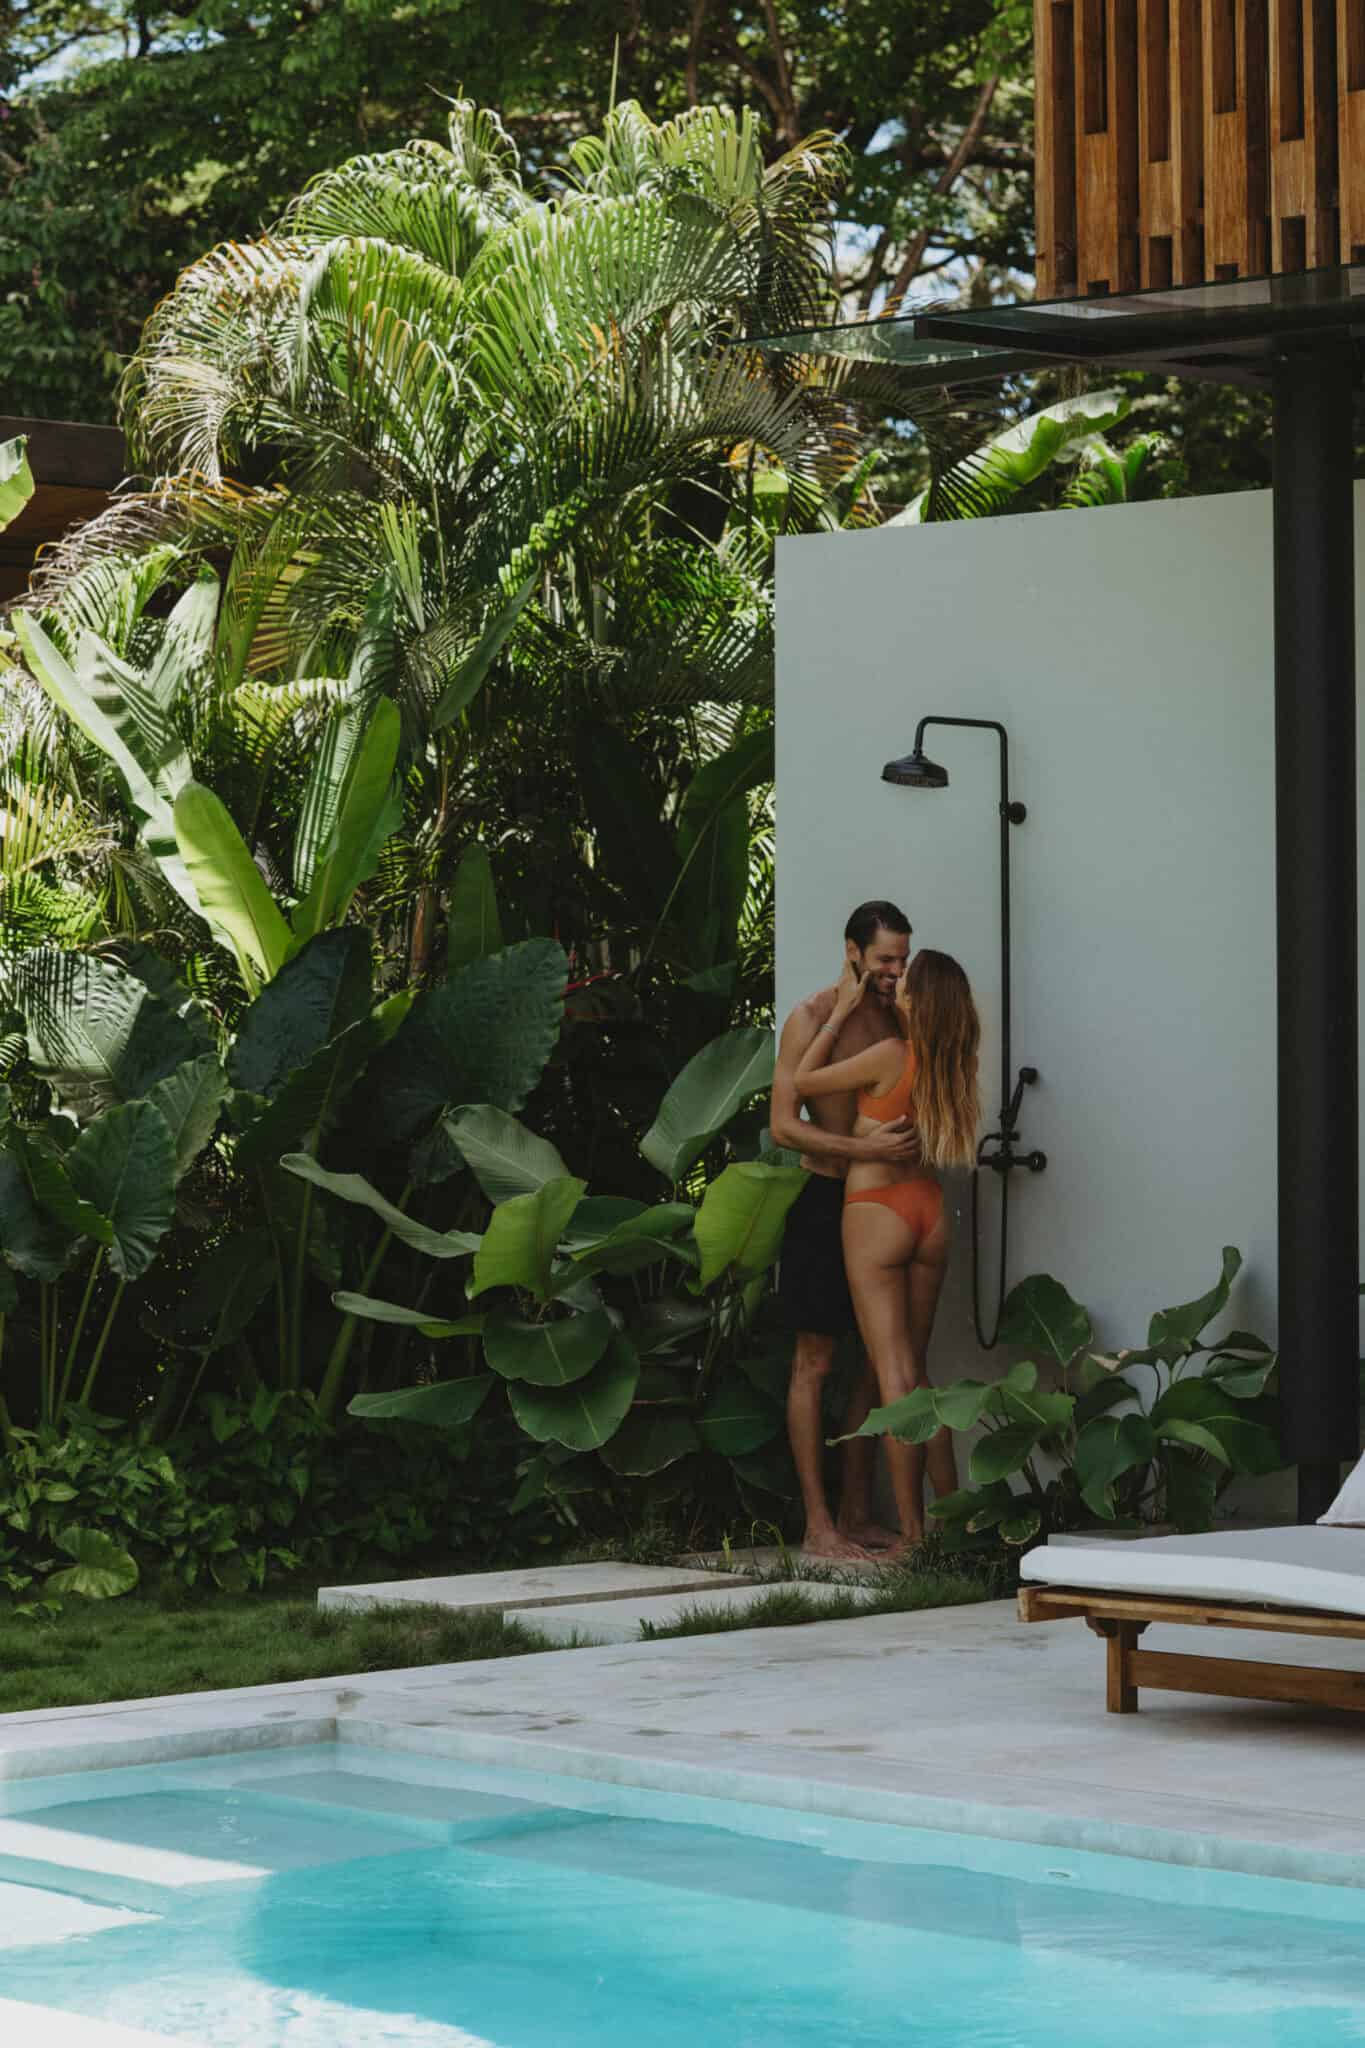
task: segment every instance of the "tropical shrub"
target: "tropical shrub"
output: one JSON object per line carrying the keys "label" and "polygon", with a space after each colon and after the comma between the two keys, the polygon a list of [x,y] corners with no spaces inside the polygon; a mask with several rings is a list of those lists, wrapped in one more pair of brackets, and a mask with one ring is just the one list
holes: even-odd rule
{"label": "tropical shrub", "polygon": [[[456,1175],[464,1161],[441,1140],[440,1117],[470,1101],[520,1108],[559,1039],[568,963],[554,941],[532,941],[466,964],[438,989],[375,999],[369,935],[355,925],[319,932],[291,953],[226,1034],[146,949],[117,960],[45,949],[20,956],[5,978],[13,1007],[12,1078],[28,1109],[16,1116],[10,1089],[0,1091],[0,1310],[13,1364],[16,1338],[31,1366],[19,1418],[58,1426],[70,1397],[88,1406],[125,1288],[147,1276],[178,1212],[199,1241],[189,1292],[168,1303],[142,1296],[144,1334],[183,1365],[163,1378],[158,1405],[168,1413],[180,1381],[197,1386],[209,1361],[228,1346],[247,1347],[247,1379],[284,1391],[314,1385],[324,1420],[337,1411],[349,1354],[351,1324],[333,1328],[327,1301],[357,1257],[356,1279],[373,1278],[377,1254],[315,1209],[312,1188],[279,1169],[280,1154],[302,1147],[311,1156],[331,1142],[402,1173],[401,1207],[419,1187]],[[480,1201],[467,1176],[455,1199]],[[81,1348],[94,1327],[100,1332],[88,1357]]]}
{"label": "tropical shrub", "polygon": [[[209,1143],[228,1084],[206,1035],[161,1001],[135,976],[89,956],[75,954],[31,961],[10,986],[26,1000],[9,1040],[12,1065],[26,1048],[45,1084],[30,1094],[32,1114],[16,1115],[12,1090],[0,1084],[0,1356],[9,1368],[7,1397],[0,1394],[0,1436],[12,1444],[13,1364],[22,1290],[30,1296],[31,1378],[21,1412],[53,1429],[61,1424],[69,1398],[89,1405],[126,1288],[147,1274],[175,1217],[177,1190]],[[73,1313],[63,1315],[71,1295],[79,1294]]]}
{"label": "tropical shrub", "polygon": [[1089,1313],[1050,1275],[1033,1276],[1019,1284],[1005,1301],[1001,1342],[1034,1350],[1042,1361],[1020,1360],[999,1380],[920,1389],[870,1414],[860,1434],[892,1434],[907,1442],[926,1442],[938,1428],[984,1430],[969,1457],[969,1485],[932,1506],[952,1547],[976,1536],[1027,1546],[1040,1534],[1088,1524],[1127,1527],[1166,1521],[1183,1531],[1208,1529],[1219,1494],[1234,1476],[1266,1474],[1282,1466],[1272,1386],[1277,1357],[1261,1337],[1240,1330],[1206,1341],[1203,1332],[1226,1308],[1242,1254],[1227,1246],[1219,1280],[1204,1297],[1154,1314],[1145,1346],[1107,1355],[1097,1351]]}
{"label": "tropical shrub", "polygon": [[[770,1504],[790,1487],[779,1406],[786,1365],[764,1327],[763,1286],[800,1173],[757,1160],[754,1103],[772,1077],[772,1033],[752,1026],[723,1035],[696,1055],[667,1093],[636,1155],[644,1195],[591,1196],[552,1143],[517,1121],[561,1042],[568,962],[553,940],[503,946],[486,877],[474,871],[456,909],[450,953],[464,962],[438,987],[375,999],[370,937],[354,924],[319,932],[296,947],[227,1029],[145,948],[117,959],[45,949],[19,956],[7,976],[14,1012],[12,1083],[0,1132],[0,1277],[10,1409],[0,1411],[8,1444],[86,1414],[105,1385],[114,1330],[130,1419],[159,1443],[184,1434],[210,1403],[235,1393],[256,1406],[307,1392],[324,1427],[359,1385],[363,1413],[404,1415],[422,1407],[450,1428],[469,1424],[496,1377],[510,1392],[503,1422],[481,1415],[480,1434],[523,1443],[522,1505],[544,1491],[562,1504],[591,1467],[605,1490],[759,1487]],[[416,1342],[477,1334],[487,1370],[468,1387],[395,1395]],[[430,1268],[413,1305],[388,1303],[379,1287],[418,1283],[413,1263]],[[130,1378],[126,1354],[141,1344],[145,1366]]]}
{"label": "tropical shrub", "polygon": [[[744,1138],[723,1142],[737,1115],[771,1080],[773,1049],[769,1032],[739,1028],[703,1049],[671,1087],[639,1149],[664,1182],[655,1201],[589,1194],[552,1145],[501,1110],[483,1104],[444,1117],[444,1140],[466,1160],[493,1209],[483,1232],[415,1232],[360,1175],[328,1173],[307,1155],[285,1158],[288,1169],[340,1201],[370,1210],[435,1264],[414,1306],[343,1292],[335,1300],[346,1315],[414,1331],[430,1345],[458,1344],[465,1371],[352,1399],[351,1414],[460,1428],[485,1413],[495,1385],[504,1388],[511,1415],[535,1448],[524,1461],[514,1509],[547,1495],[563,1504],[574,1491],[610,1489],[614,1479],[648,1480],[653,1499],[727,1479],[732,1497],[754,1488],[768,1508],[791,1487],[782,1431],[787,1342],[764,1327],[765,1277],[778,1252],[787,1210],[804,1183],[800,1169],[743,1156]],[[720,1170],[699,1181],[697,1167],[709,1155]],[[434,1288],[458,1261],[459,1278]]]}
{"label": "tropical shrub", "polygon": [[548,1532],[534,1515],[510,1525],[505,1510],[516,1454],[510,1431],[500,1446],[485,1432],[476,1447],[472,1431],[434,1433],[420,1442],[396,1426],[346,1421],[336,1430],[323,1423],[310,1396],[258,1391],[249,1401],[211,1394],[189,1425],[160,1439],[146,1422],[130,1425],[82,1409],[68,1416],[64,1428],[17,1431],[0,1459],[0,1582],[21,1612],[42,1617],[67,1597],[108,1598],[142,1586],[191,1590],[206,1584],[239,1591],[282,1572],[307,1569],[345,1572],[363,1558],[466,1554],[485,1562],[531,1550]]}

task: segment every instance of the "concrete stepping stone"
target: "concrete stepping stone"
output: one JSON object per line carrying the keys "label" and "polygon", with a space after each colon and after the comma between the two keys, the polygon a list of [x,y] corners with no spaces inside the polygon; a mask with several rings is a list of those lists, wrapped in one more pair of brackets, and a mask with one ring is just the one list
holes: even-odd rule
{"label": "concrete stepping stone", "polygon": [[818,1575],[816,1582],[825,1582],[826,1574],[850,1581],[876,1578],[887,1569],[887,1562],[874,1557],[867,1560],[824,1560],[804,1557],[799,1547],[732,1545],[728,1552],[721,1550],[697,1553],[689,1557],[687,1562],[717,1573],[779,1575],[784,1583],[809,1573]]}
{"label": "concrete stepping stone", "polygon": [[527,1615],[526,1625],[554,1642],[612,1644],[641,1640],[641,1623],[668,1628],[700,1611],[727,1618],[747,1609],[771,1593],[796,1591],[806,1596],[812,1606],[835,1601],[855,1600],[860,1606],[874,1598],[877,1589],[865,1586],[840,1586],[804,1581],[773,1584],[750,1581],[740,1585],[716,1578],[704,1590],[589,1603],[567,1603]]}
{"label": "concrete stepping stone", "polygon": [[680,1567],[638,1566],[610,1561],[592,1564],[553,1566],[406,1580],[351,1587],[328,1587],[318,1590],[318,1607],[323,1610],[364,1610],[404,1604],[434,1605],[467,1613],[499,1611],[504,1613],[571,1603],[609,1601],[710,1590],[719,1585],[743,1586],[750,1583],[741,1577],[724,1577],[696,1564]]}

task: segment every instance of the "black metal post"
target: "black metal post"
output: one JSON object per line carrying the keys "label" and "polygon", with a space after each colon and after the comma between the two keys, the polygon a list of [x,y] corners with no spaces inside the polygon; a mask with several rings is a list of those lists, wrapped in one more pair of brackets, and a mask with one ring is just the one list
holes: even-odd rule
{"label": "black metal post", "polygon": [[1355,670],[1353,505],[1353,353],[1344,336],[1280,355],[1273,386],[1277,958],[1278,962],[1278,1177],[1279,1333],[1283,1421],[1287,1454],[1298,1466],[1298,1519],[1316,1520],[1338,1487],[1341,1463],[1358,1452],[1358,1289],[1359,1260]]}

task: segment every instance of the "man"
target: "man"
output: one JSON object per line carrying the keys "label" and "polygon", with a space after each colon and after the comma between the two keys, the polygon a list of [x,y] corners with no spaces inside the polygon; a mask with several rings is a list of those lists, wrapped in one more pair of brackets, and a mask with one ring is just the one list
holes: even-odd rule
{"label": "man", "polygon": [[[875,1549],[894,1546],[900,1539],[874,1522],[871,1512],[872,1440],[847,1445],[840,1515],[835,1522],[824,1488],[822,1397],[839,1338],[857,1327],[843,1263],[841,1223],[844,1175],[851,1160],[911,1161],[918,1157],[918,1139],[907,1116],[888,1122],[866,1137],[854,1137],[854,1096],[825,1097],[809,1105],[810,1121],[803,1119],[794,1077],[804,1053],[835,1007],[836,989],[832,984],[798,1003],[783,1027],[771,1098],[771,1130],[775,1143],[798,1152],[811,1179],[789,1213],[779,1274],[779,1304],[796,1340],[788,1399],[788,1430],[807,1520],[802,1552],[809,1557],[837,1561],[865,1558]],[[848,1019],[830,1056],[835,1061],[850,1057],[878,1040],[897,1035],[893,1006],[895,988],[909,958],[911,927],[902,910],[888,901],[870,901],[853,910],[845,929],[845,958],[868,977],[867,994]],[[845,1418],[846,1430],[856,1430],[878,1398],[871,1366],[866,1360]]]}

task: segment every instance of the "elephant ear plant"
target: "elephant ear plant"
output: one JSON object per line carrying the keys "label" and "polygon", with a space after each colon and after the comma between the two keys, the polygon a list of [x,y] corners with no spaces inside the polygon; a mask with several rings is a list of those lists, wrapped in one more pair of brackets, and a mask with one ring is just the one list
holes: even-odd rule
{"label": "elephant ear plant", "polygon": [[547,1493],[561,1507],[574,1492],[628,1478],[660,1482],[714,1453],[731,1465],[740,1484],[781,1491],[774,1462],[755,1459],[781,1433],[782,1415],[757,1321],[764,1279],[779,1249],[787,1210],[804,1182],[800,1170],[730,1157],[709,1180],[698,1171],[704,1154],[720,1154],[727,1125],[771,1080],[774,1047],[768,1031],[741,1028],[705,1046],[672,1085],[640,1149],[663,1181],[656,1201],[592,1195],[553,1146],[496,1104],[474,1103],[445,1112],[440,1123],[445,1145],[470,1169],[492,1210],[482,1231],[419,1228],[359,1175],[331,1173],[305,1155],[281,1162],[310,1185],[374,1212],[392,1233],[434,1262],[430,1279],[413,1306],[340,1291],[335,1302],[346,1315],[407,1328],[433,1344],[459,1343],[466,1369],[454,1377],[356,1397],[352,1414],[456,1427],[468,1424],[500,1386],[516,1425],[535,1447],[523,1463],[517,1508]]}
{"label": "elephant ear plant", "polygon": [[[6,1318],[21,1309],[21,1282],[36,1290],[36,1381],[24,1404],[38,1424],[58,1427],[72,1398],[89,1404],[126,1288],[147,1273],[176,1214],[176,1189],[213,1136],[228,1079],[202,1028],[133,974],[107,960],[44,952],[22,956],[7,979],[28,1063],[50,1108],[19,1117],[8,1090],[0,1090],[0,1343]],[[14,1433],[8,1408],[0,1401],[0,1425],[10,1448]]]}
{"label": "elephant ear plant", "polygon": [[983,1430],[969,1455],[969,1486],[932,1505],[954,1548],[974,1537],[994,1536],[1014,1546],[1028,1545],[1041,1533],[1089,1523],[1129,1528],[1167,1521],[1183,1532],[1209,1528],[1218,1496],[1233,1476],[1266,1474],[1282,1465],[1271,1386],[1277,1357],[1261,1337],[1240,1330],[1206,1341],[1204,1332],[1226,1309],[1242,1255],[1227,1246],[1219,1280],[1206,1295],[1152,1316],[1146,1346],[1105,1354],[1096,1349],[1090,1316],[1051,1275],[1035,1275],[1014,1288],[1005,1305],[1001,1341],[1037,1354],[1012,1365],[1001,1380],[922,1388],[869,1416],[860,1433],[923,1443],[940,1427]]}

